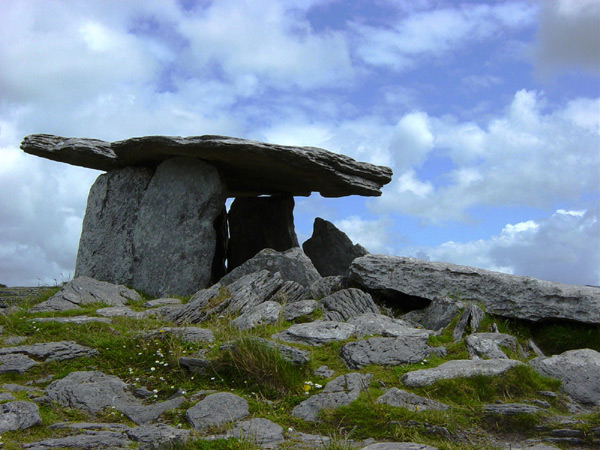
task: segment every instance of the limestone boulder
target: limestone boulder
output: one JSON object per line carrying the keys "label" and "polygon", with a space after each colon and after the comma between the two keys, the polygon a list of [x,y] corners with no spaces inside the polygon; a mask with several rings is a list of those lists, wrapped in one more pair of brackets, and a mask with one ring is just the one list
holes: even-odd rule
{"label": "limestone boulder", "polygon": [[302,247],[304,251],[311,260],[322,277],[333,276],[345,276],[352,261],[358,257],[368,254],[367,250],[358,244],[353,244],[346,234],[339,230],[330,222],[320,218],[316,218],[314,223],[312,236],[308,240],[304,242]]}
{"label": "limestone boulder", "polygon": [[323,311],[325,320],[344,321],[353,318],[365,313],[379,313],[379,309],[372,299],[371,295],[355,288],[351,288],[338,291],[322,299],[319,303]]}
{"label": "limestone boulder", "polygon": [[249,420],[237,422],[231,430],[227,432],[226,436],[244,440],[266,448],[277,448],[277,445],[284,442],[283,429],[282,427],[267,419],[261,418],[254,418]]}
{"label": "limestone boulder", "polygon": [[235,199],[229,209],[227,217],[229,228],[229,241],[227,255],[227,268],[229,272],[253,257],[263,249],[268,248],[281,252],[299,246],[294,227],[293,211],[294,207],[294,198],[289,196],[280,196],[240,198]]}
{"label": "limestone boulder", "polygon": [[462,300],[482,304],[487,312],[505,317],[535,321],[547,319],[562,319],[594,324],[600,323],[600,288],[585,286],[568,285],[451,264],[416,259],[383,255],[367,255],[354,260],[349,270],[350,282],[360,288],[380,297],[397,306],[412,309],[425,306],[439,296],[458,295]]}
{"label": "limestone boulder", "polygon": [[428,356],[432,350],[427,344],[427,336],[408,336],[404,337],[375,337],[351,342],[343,346],[340,351],[340,355],[347,367],[351,369],[359,369],[368,365],[373,364],[385,366],[392,366],[402,364],[414,364],[421,361]]}
{"label": "limestone boulder", "polygon": [[299,343],[312,346],[318,346],[335,341],[344,340],[355,334],[356,328],[354,325],[343,322],[317,320],[309,323],[295,324],[283,331],[272,336],[273,339],[277,339],[289,343]]}
{"label": "limestone boulder", "polygon": [[413,411],[438,410],[442,411],[449,409],[449,406],[439,402],[423,397],[417,395],[404,390],[393,387],[387,391],[376,400],[377,403],[381,403],[396,407],[401,407]]}
{"label": "limestone boulder", "polygon": [[225,424],[239,420],[249,415],[248,404],[246,400],[236,395],[226,392],[220,392],[211,394],[191,407],[186,412],[186,418],[190,424],[194,429],[203,431],[211,427],[221,426]]}
{"label": "limestone boulder", "polygon": [[518,348],[518,344],[515,337],[504,333],[475,333],[465,338],[465,345],[470,357],[472,358],[476,357],[494,359],[494,358],[507,359],[508,357],[502,350],[500,346],[516,351]]}
{"label": "limestone boulder", "polygon": [[243,197],[263,195],[289,194],[295,196],[308,196],[312,192],[318,192],[325,197],[338,197],[352,195],[381,196],[381,187],[391,181],[392,172],[389,168],[356,161],[347,156],[329,152],[320,148],[284,146],[222,136],[208,136],[180,137],[154,136],[138,137],[111,143],[93,139],[68,138],[44,134],[26,136],[21,143],[21,149],[27,153],[62,162],[106,171],[127,166],[157,167],[162,161],[178,156],[203,160],[218,168],[225,181],[229,197]]}
{"label": "limestone boulder", "polygon": [[539,373],[545,376],[556,378],[562,381],[561,389],[577,401],[585,404],[600,405],[600,353],[591,349],[580,349],[565,352],[561,354],[550,357],[539,357],[535,358],[528,363],[531,367]]}
{"label": "limestone boulder", "polygon": [[42,423],[38,407],[35,403],[24,401],[14,401],[0,405],[0,434],[9,431],[23,430]]}

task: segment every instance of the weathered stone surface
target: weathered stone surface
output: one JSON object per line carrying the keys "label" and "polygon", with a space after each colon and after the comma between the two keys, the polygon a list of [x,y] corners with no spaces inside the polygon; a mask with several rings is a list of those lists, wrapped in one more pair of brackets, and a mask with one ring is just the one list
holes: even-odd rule
{"label": "weathered stone surface", "polygon": [[199,357],[180,357],[178,360],[178,364],[183,368],[193,373],[205,373],[207,369],[212,368],[212,362],[207,359]]}
{"label": "weathered stone surface", "polygon": [[517,342],[516,338],[510,335],[501,333],[476,333],[469,336],[465,339],[465,344],[470,357],[483,357],[491,359],[498,358],[508,358],[506,354],[498,347],[501,346],[516,351],[517,349]]}
{"label": "weathered stone surface", "polygon": [[185,342],[203,342],[210,343],[214,341],[214,333],[209,329],[191,326],[189,327],[164,327],[154,330],[150,330],[145,334],[149,337],[155,337],[174,336]]}
{"label": "weathered stone surface", "polygon": [[379,310],[370,295],[358,289],[350,288],[338,291],[324,298],[319,302],[323,310],[325,320],[342,321],[346,321],[367,312],[378,314]]}
{"label": "weathered stone surface", "polygon": [[181,300],[176,298],[160,298],[158,299],[150,300],[143,303],[141,307],[148,308],[152,308],[170,305],[179,305],[181,304]]}
{"label": "weathered stone surface", "polygon": [[197,430],[205,430],[214,426],[220,426],[230,422],[234,422],[245,417],[249,414],[247,401],[242,398],[233,394],[225,392],[210,394],[204,399],[200,401],[186,411],[186,417],[191,426]]}
{"label": "weathered stone surface", "polygon": [[87,305],[93,303],[100,303],[112,306],[124,306],[128,300],[140,300],[141,298],[137,292],[122,285],[117,285],[102,281],[98,281],[88,277],[78,277],[64,284],[58,292],[47,300],[31,307],[29,312],[50,312],[77,309],[82,305]]}
{"label": "weathered stone surface", "polygon": [[234,200],[229,210],[227,218],[229,227],[229,242],[227,254],[227,267],[228,271],[232,270],[253,257],[263,249],[268,248],[280,252],[299,246],[294,227],[293,211],[294,205],[294,200],[292,196],[285,196],[238,198]]}
{"label": "weathered stone surface", "polygon": [[98,177],[89,192],[75,268],[75,277],[88,277],[117,284],[132,285],[135,253],[133,235],[141,202],[154,171],[144,167],[125,167],[108,172]]}
{"label": "weathered stone surface", "polygon": [[136,402],[125,401],[114,406],[128,418],[138,425],[147,424],[155,420],[163,413],[172,409],[175,409],[181,406],[185,400],[184,396],[179,396],[165,401],[152,404],[144,404]]}
{"label": "weathered stone surface", "polygon": [[15,401],[7,403],[0,404],[0,434],[8,431],[23,430],[42,423],[42,422],[38,407],[35,403],[23,401]]}
{"label": "weathered stone surface", "polygon": [[332,276],[345,276],[352,261],[356,258],[368,254],[367,250],[358,244],[354,245],[347,235],[338,229],[330,222],[317,217],[314,223],[312,237],[303,243],[302,247],[305,253],[311,260],[322,277]]}
{"label": "weathered stone surface", "polygon": [[430,304],[425,309],[411,311],[408,313],[402,316],[405,320],[421,324],[424,328],[435,331],[441,330],[450,324],[454,318],[464,306],[464,303],[453,300],[447,297],[440,297],[432,300]]}
{"label": "weathered stone surface", "polygon": [[449,406],[439,402],[393,387],[389,389],[386,393],[380,396],[376,401],[378,403],[383,403],[391,406],[404,408],[413,411],[436,410],[447,410]]}
{"label": "weathered stone surface", "polygon": [[273,324],[278,322],[282,307],[279,303],[272,301],[267,301],[249,309],[235,319],[230,322],[241,330],[245,330],[265,324]]}
{"label": "weathered stone surface", "polygon": [[390,337],[419,337],[425,340],[434,332],[421,328],[417,328],[409,324],[405,321],[401,319],[395,319],[381,314],[365,313],[347,321],[347,323],[357,326],[355,333],[358,337],[363,337],[369,335],[380,335]]}
{"label": "weathered stone surface", "polygon": [[0,395],[0,401],[4,402],[7,401],[11,401],[15,400],[15,398],[11,393],[7,392],[1,392]]}
{"label": "weathered stone surface", "polygon": [[127,317],[137,319],[142,319],[146,317],[146,311],[135,311],[127,306],[114,306],[112,307],[108,307],[97,309],[96,312],[99,316],[106,317]]}
{"label": "weathered stone surface", "polygon": [[127,431],[127,436],[137,442],[148,444],[158,445],[171,444],[177,442],[184,442],[190,437],[190,430],[174,428],[165,424],[153,424],[151,425],[141,425]]}
{"label": "weathered stone surface", "polygon": [[504,404],[488,404],[483,406],[483,412],[489,414],[495,414],[499,415],[506,416],[521,414],[535,414],[544,410],[536,406],[528,404],[516,403],[506,403]]}
{"label": "weathered stone surface", "polygon": [[154,175],[150,181],[140,204],[137,221],[133,232],[134,264],[132,286],[154,296],[159,296],[167,294],[189,295],[200,289],[211,285],[215,280],[213,276],[213,266],[218,238],[215,223],[222,213],[225,200],[225,188],[218,172],[215,168],[203,162],[188,158],[174,158],[165,161],[158,166]]}
{"label": "weathered stone surface", "polygon": [[213,315],[230,315],[243,313],[249,309],[272,299],[277,293],[284,283],[279,273],[272,273],[267,270],[248,274],[238,279],[227,286],[215,285],[207,289],[199,291],[181,308],[175,309],[165,314],[168,319],[178,323],[198,323]]}
{"label": "weathered stone surface", "polygon": [[454,360],[448,361],[434,368],[419,370],[407,373],[401,377],[401,381],[407,386],[412,387],[424,386],[432,384],[436,381],[442,379],[451,379],[463,377],[470,377],[476,375],[484,375],[491,376],[498,375],[522,363],[516,360],[498,359],[492,359],[488,360]]}
{"label": "weathered stone surface", "polygon": [[321,393],[314,395],[297,405],[292,411],[292,415],[307,421],[316,422],[321,410],[327,408],[336,408],[340,406],[346,405],[357,399],[361,391],[367,389],[372,375],[370,374],[350,373],[336,378],[328,383]]}
{"label": "weathered stone surface", "polygon": [[170,137],[164,136],[153,136],[139,137],[111,143],[92,139],[68,138],[43,134],[26,136],[21,143],[21,149],[27,153],[61,162],[102,170],[108,170],[131,165],[156,166],[162,161],[177,156],[197,158],[208,162],[220,170],[228,187],[228,196],[233,197],[254,196],[264,194],[286,194],[306,196],[315,191],[326,197],[337,197],[351,195],[361,195],[374,196],[381,195],[380,188],[391,181],[392,172],[389,168],[358,162],[349,157],[313,147],[291,147],[221,136]]}
{"label": "weathered stone surface", "polygon": [[391,443],[378,443],[372,444],[362,448],[361,450],[437,450],[437,448],[423,444],[413,443],[407,442],[401,443],[395,442]]}
{"label": "weathered stone surface", "polygon": [[284,305],[283,310],[283,316],[284,320],[291,321],[297,318],[309,315],[315,311],[318,307],[318,303],[314,300],[301,300],[296,302],[295,302]]}
{"label": "weathered stone surface", "polygon": [[108,324],[112,322],[109,318],[105,318],[85,316],[81,316],[61,317],[41,317],[30,319],[28,320],[34,323],[37,322],[55,322],[62,323],[85,324],[95,322],[104,323]]}
{"label": "weathered stone surface", "polygon": [[10,354],[0,355],[0,374],[5,373],[24,373],[31,368],[37,365],[39,363],[34,360],[23,354],[16,353],[18,354]]}
{"label": "weathered stone surface", "polygon": [[283,331],[272,336],[272,338],[291,343],[300,343],[313,346],[317,346],[331,342],[349,338],[355,331],[355,326],[344,322],[326,321],[318,320],[309,323],[295,324]]}
{"label": "weathered stone surface", "polygon": [[467,325],[472,333],[476,332],[478,328],[481,321],[484,317],[485,313],[476,305],[472,303],[468,303],[453,331],[453,337],[455,342],[459,341],[462,337],[467,329]]}
{"label": "weathered stone surface", "polygon": [[487,312],[506,317],[536,321],[544,319],[565,319],[594,324],[600,323],[600,288],[562,284],[445,263],[433,262],[416,259],[381,255],[366,255],[353,261],[349,271],[351,282],[371,293],[378,293],[387,297],[387,301],[393,301],[400,305],[407,298],[412,301],[416,298],[428,302],[440,296],[454,295],[458,294],[464,301],[477,302],[483,304]]}
{"label": "weathered stone surface", "polygon": [[300,248],[296,247],[283,252],[278,252],[271,249],[264,249],[252,258],[235,269],[220,280],[220,284],[227,286],[246,275],[263,270],[267,270],[272,273],[279,272],[282,279],[288,281],[293,281],[305,287],[309,287],[314,282],[321,278],[317,271],[308,257],[304,254]]}
{"label": "weathered stone surface", "polygon": [[128,439],[126,435],[121,432],[109,431],[99,430],[101,431],[91,430],[87,430],[85,433],[77,435],[58,438],[52,438],[32,443],[24,444],[24,448],[31,450],[42,450],[55,448],[60,449],[68,448],[85,450],[102,449],[118,449],[127,448],[134,443]]}
{"label": "weathered stone surface", "polygon": [[39,343],[26,346],[8,347],[0,349],[0,355],[19,354],[24,354],[39,360],[50,361],[60,361],[85,356],[92,356],[98,354],[97,350],[80,345],[72,341],[58,341],[60,342]]}
{"label": "weathered stone surface", "polygon": [[431,353],[431,348],[426,344],[427,336],[422,337],[409,336],[405,337],[375,337],[363,340],[351,342],[343,346],[340,350],[340,355],[347,367],[351,369],[359,369],[370,364],[376,364],[386,366],[390,366],[408,363],[413,364],[421,361]]}
{"label": "weathered stone surface", "polygon": [[309,288],[310,290],[311,298],[317,299],[321,299],[326,297],[338,291],[347,287],[347,281],[346,277],[340,276],[327,276],[319,279],[311,284]]}
{"label": "weathered stone surface", "polygon": [[254,418],[249,420],[237,422],[234,426],[233,429],[227,432],[227,437],[232,437],[251,442],[257,445],[266,446],[269,448],[275,448],[280,443],[284,442],[283,430],[282,427],[269,420],[262,418]]}
{"label": "weathered stone surface", "polygon": [[565,352],[561,354],[550,357],[538,357],[530,361],[529,364],[534,370],[545,376],[556,378],[562,381],[561,389],[575,400],[585,404],[600,405],[600,353],[594,350],[588,349],[580,349]]}

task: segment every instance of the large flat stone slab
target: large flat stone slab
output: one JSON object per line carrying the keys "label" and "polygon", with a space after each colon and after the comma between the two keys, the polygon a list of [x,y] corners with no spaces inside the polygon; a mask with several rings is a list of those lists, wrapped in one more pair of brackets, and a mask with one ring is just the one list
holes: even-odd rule
{"label": "large flat stone slab", "polygon": [[418,259],[383,255],[367,255],[354,260],[349,270],[350,282],[371,293],[385,297],[388,302],[396,302],[400,307],[404,301],[414,307],[415,298],[427,302],[443,296],[459,296],[461,300],[483,304],[487,312],[505,317],[535,321],[547,319],[563,319],[594,324],[600,323],[600,288],[585,286],[569,285],[452,264],[427,261]]}
{"label": "large flat stone slab", "polygon": [[294,196],[308,196],[312,192],[318,192],[325,197],[339,197],[351,195],[379,196],[381,187],[391,181],[392,172],[389,168],[356,161],[349,157],[313,147],[298,147],[277,145],[230,137],[208,135],[189,137],[150,136],[138,137],[111,143],[95,139],[69,138],[43,134],[35,134],[24,138],[20,147],[27,153],[65,163],[106,171],[132,165],[155,167],[165,160],[177,156],[183,156],[204,160],[218,168],[226,182],[229,197],[255,196],[263,194],[290,194]]}

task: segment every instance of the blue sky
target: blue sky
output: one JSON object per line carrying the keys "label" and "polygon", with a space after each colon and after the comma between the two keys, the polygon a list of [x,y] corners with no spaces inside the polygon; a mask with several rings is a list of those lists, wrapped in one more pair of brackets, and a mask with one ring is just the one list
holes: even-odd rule
{"label": "blue sky", "polygon": [[596,0],[508,0],[504,1],[396,0],[115,1],[3,0],[0,15],[0,282],[9,285],[54,284],[72,276],[87,192],[100,172],[61,164],[23,154],[18,147],[25,134],[41,133],[115,140],[136,136],[221,134],[282,144],[315,146],[393,168],[394,178],[379,198],[296,198],[295,221],[300,242],[310,237],[315,216],[329,220],[370,251],[457,263],[574,284],[600,284],[600,3]]}

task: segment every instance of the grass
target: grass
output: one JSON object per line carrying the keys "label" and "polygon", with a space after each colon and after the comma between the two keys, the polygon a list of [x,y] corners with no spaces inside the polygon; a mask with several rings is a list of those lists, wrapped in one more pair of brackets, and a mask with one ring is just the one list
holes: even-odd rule
{"label": "grass", "polygon": [[[330,437],[324,449],[334,450],[351,448],[351,441],[372,438],[383,441],[410,441],[431,445],[442,450],[493,449],[485,440],[490,433],[499,436],[517,433],[533,437],[539,424],[551,424],[551,416],[567,414],[564,396],[548,399],[551,405],[547,413],[506,417],[483,415],[483,404],[498,402],[523,402],[541,397],[539,391],[559,391],[560,383],[539,375],[526,365],[518,366],[497,377],[480,376],[439,381],[430,386],[410,390],[415,393],[450,405],[449,411],[414,411],[377,403],[376,399],[391,387],[405,388],[400,381],[401,376],[410,371],[437,366],[448,360],[468,358],[464,341],[454,342],[451,333],[456,320],[438,335],[429,337],[428,345],[447,348],[446,356],[431,356],[419,363],[388,367],[371,365],[358,371],[373,374],[370,387],[352,404],[323,412],[318,423],[304,422],[291,414],[295,406],[310,396],[319,392],[317,385],[324,385],[333,378],[349,372],[339,355],[341,347],[355,338],[316,347],[297,345],[310,353],[310,363],[297,366],[284,359],[277,349],[265,345],[259,338],[266,338],[292,325],[284,321],[243,331],[229,325],[230,317],[212,317],[200,325],[213,331],[214,343],[190,343],[168,333],[149,336],[145,332],[173,325],[156,319],[112,318],[111,324],[99,323],[77,324],[31,321],[35,317],[65,317],[84,314],[94,316],[101,303],[77,310],[32,315],[24,311],[17,311],[0,317],[4,335],[24,336],[25,344],[69,340],[98,350],[97,356],[40,364],[24,374],[0,374],[0,385],[9,382],[23,384],[50,376],[54,381],[76,370],[97,370],[117,376],[134,387],[143,387],[154,392],[148,402],[165,400],[179,390],[189,395],[207,390],[230,391],[248,400],[250,417],[264,417],[286,428]],[[516,335],[522,344],[532,337],[545,349],[559,350],[584,344],[590,348],[600,349],[599,328],[562,323],[527,326],[522,322],[510,321],[486,315],[478,331],[486,331],[493,322],[501,331]],[[122,414],[107,409],[94,418],[74,409],[42,404],[40,408],[44,426],[1,434],[5,449],[20,449],[20,444],[68,434],[68,430],[51,430],[46,426],[57,422],[82,421],[121,422],[133,426]],[[166,450],[210,449],[251,450],[260,448],[249,440],[231,439],[202,440],[195,437],[184,443],[172,443],[159,448]],[[200,356],[210,359],[213,367],[204,373],[191,374],[181,368],[177,362],[181,356]],[[581,430],[587,442],[598,443],[593,430],[600,426],[600,413],[581,415],[576,428]],[[184,412],[203,396],[199,396],[176,409],[163,414],[160,421],[170,425],[188,427]],[[312,372],[324,364],[335,372],[331,378],[316,377]],[[28,306],[46,299],[57,289],[49,289],[41,298],[27,301]],[[19,400],[29,400],[28,394],[21,392],[14,395]],[[141,309],[141,302],[131,302],[130,307]],[[220,295],[210,306],[215,308],[222,299]],[[48,384],[48,380],[37,385],[42,388]],[[318,310],[311,318],[320,317]]]}

